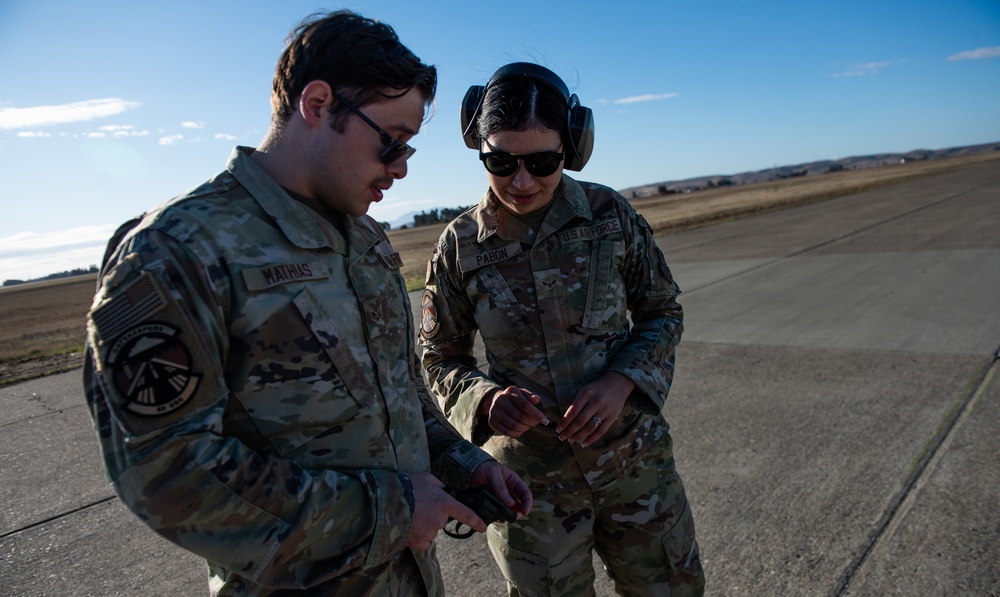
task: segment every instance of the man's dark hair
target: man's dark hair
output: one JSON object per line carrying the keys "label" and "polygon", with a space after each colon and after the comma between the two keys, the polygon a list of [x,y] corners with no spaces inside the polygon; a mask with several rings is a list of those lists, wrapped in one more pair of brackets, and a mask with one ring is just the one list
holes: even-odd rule
{"label": "man's dark hair", "polygon": [[[317,80],[324,81],[359,108],[379,97],[392,98],[404,95],[412,88],[417,88],[429,105],[436,92],[437,77],[436,68],[425,64],[404,45],[391,26],[346,10],[315,14],[302,21],[290,35],[277,65],[272,88],[272,125],[280,130],[298,108],[297,103],[305,85]],[[335,101],[329,111],[335,116],[346,114],[348,108]],[[334,127],[341,127],[343,118],[334,118]]]}

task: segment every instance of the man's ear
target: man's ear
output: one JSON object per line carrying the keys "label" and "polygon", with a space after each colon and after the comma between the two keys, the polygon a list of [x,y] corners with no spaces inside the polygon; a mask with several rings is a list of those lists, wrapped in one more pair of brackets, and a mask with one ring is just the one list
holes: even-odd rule
{"label": "man's ear", "polygon": [[299,111],[305,122],[312,126],[318,126],[325,112],[327,112],[334,98],[331,88],[327,82],[319,80],[314,80],[307,84],[300,95],[299,104]]}

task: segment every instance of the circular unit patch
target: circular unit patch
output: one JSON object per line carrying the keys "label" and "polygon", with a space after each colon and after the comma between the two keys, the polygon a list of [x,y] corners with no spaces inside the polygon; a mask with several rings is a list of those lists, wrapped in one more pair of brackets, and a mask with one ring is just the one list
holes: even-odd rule
{"label": "circular unit patch", "polygon": [[202,376],[191,371],[192,364],[189,351],[176,337],[179,333],[176,328],[163,323],[147,322],[132,329],[117,339],[108,354],[108,364],[112,372],[112,381],[123,400],[122,407],[131,413],[142,416],[162,416],[177,410],[192,399]]}
{"label": "circular unit patch", "polygon": [[421,302],[422,313],[421,318],[421,334],[425,339],[432,339],[439,329],[439,324],[438,317],[431,292],[425,289]]}

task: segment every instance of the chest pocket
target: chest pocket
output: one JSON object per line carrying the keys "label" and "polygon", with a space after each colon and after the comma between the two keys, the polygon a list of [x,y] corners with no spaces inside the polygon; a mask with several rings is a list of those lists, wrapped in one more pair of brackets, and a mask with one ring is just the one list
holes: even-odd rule
{"label": "chest pocket", "polygon": [[479,270],[474,278],[487,292],[489,301],[477,301],[475,317],[477,324],[485,342],[493,353],[499,356],[505,356],[517,348],[527,344],[537,337],[539,332],[532,326],[509,286],[495,266],[491,265]]}
{"label": "chest pocket", "polygon": [[591,243],[590,273],[585,308],[581,324],[585,328],[594,329],[617,328],[622,325],[622,315],[626,307],[624,282],[619,273],[623,251],[621,243],[608,240],[599,240]]}
{"label": "chest pocket", "polygon": [[306,287],[289,303],[244,337],[247,354],[241,357],[252,364],[237,396],[256,426],[279,454],[285,455],[320,435],[359,416],[359,412],[374,405],[377,390],[366,377],[361,362],[367,356],[367,344],[356,345],[329,312],[352,313],[335,306],[324,310],[311,291]]}

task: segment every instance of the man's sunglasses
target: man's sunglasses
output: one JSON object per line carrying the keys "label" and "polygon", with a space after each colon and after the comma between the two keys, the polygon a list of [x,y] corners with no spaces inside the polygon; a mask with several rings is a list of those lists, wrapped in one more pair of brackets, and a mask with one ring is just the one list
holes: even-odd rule
{"label": "man's sunglasses", "polygon": [[485,152],[480,151],[480,160],[482,160],[487,171],[498,176],[510,176],[516,172],[518,165],[518,161],[523,161],[529,174],[540,177],[548,176],[554,173],[559,167],[566,155],[562,152],[547,151],[530,154],[517,155],[499,151]]}
{"label": "man's sunglasses", "polygon": [[417,150],[413,147],[400,141],[385,131],[369,118],[366,115],[336,92],[333,92],[334,97],[352,111],[371,127],[379,133],[382,142],[385,147],[379,157],[380,161],[384,164],[388,165],[393,163],[400,159],[407,159]]}

